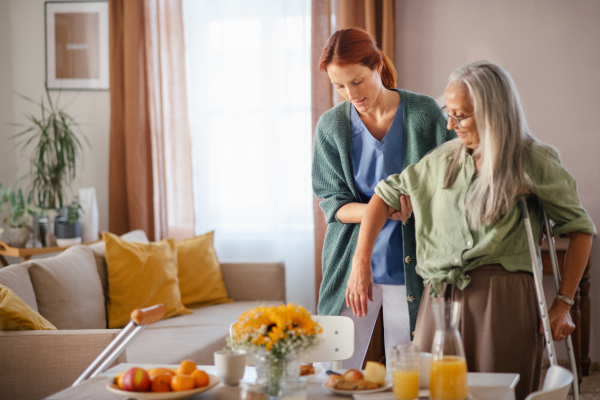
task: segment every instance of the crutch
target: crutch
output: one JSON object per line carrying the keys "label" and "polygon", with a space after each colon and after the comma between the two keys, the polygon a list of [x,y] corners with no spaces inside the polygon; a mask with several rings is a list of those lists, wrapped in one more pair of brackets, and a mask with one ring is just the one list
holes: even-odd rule
{"label": "crutch", "polygon": [[77,379],[72,386],[74,386],[85,380],[93,377],[104,371],[107,367],[113,363],[132,341],[149,325],[159,320],[164,316],[166,309],[163,304],[157,304],[147,308],[134,310],[131,314],[131,320],[121,331],[115,338]]}
{"label": "crutch", "polygon": [[[531,224],[527,206],[526,196],[522,196],[520,199],[521,210],[524,222],[530,255],[532,267],[539,310],[542,317],[542,322],[548,355],[551,365],[557,365],[557,361],[554,344],[542,282],[542,273],[538,261],[536,244],[534,240]],[[543,215],[546,236],[548,237],[549,249],[556,286],[558,288],[560,278],[557,263],[557,258],[550,223],[544,210]],[[572,387],[574,400],[579,400],[579,391],[577,370],[574,356],[571,336],[569,335],[565,340],[567,345],[567,349],[572,372],[574,376]]]}

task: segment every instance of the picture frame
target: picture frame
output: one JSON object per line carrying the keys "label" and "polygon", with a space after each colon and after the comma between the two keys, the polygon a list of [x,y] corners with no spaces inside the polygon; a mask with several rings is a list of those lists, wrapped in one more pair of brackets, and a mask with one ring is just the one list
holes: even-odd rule
{"label": "picture frame", "polygon": [[109,60],[108,1],[46,1],[45,6],[45,32],[46,86],[48,90],[109,90]]}

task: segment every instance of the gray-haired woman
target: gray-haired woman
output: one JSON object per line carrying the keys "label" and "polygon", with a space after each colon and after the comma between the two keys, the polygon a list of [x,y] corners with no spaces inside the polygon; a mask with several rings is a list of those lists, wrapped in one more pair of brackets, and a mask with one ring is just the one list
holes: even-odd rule
{"label": "gray-haired woman", "polygon": [[540,233],[540,204],[555,223],[554,233],[571,237],[559,292],[549,311],[554,339],[561,340],[575,329],[569,313],[570,304],[583,273],[596,229],[591,219],[580,203],[575,181],[562,165],[557,150],[535,139],[528,130],[518,93],[510,75],[498,65],[483,61],[465,65],[451,74],[445,94],[449,129],[454,129],[459,138],[441,146],[417,163],[379,183],[363,217],[353,265],[367,261],[378,232],[390,211],[399,209],[398,194],[410,194],[416,222],[418,272],[427,284],[419,310],[414,342],[427,351],[431,346],[434,328],[431,308],[431,296],[450,295],[462,301],[461,331],[469,372],[515,372],[521,374],[516,397],[522,399],[538,388],[542,363],[543,341],[525,232],[517,202],[521,195],[529,193],[528,206],[536,235]]}

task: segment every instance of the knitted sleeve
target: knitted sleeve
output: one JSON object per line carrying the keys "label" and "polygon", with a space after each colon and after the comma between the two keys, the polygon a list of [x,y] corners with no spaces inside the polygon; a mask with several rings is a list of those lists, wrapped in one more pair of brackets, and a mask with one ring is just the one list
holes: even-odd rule
{"label": "knitted sleeve", "polygon": [[336,215],[339,208],[345,204],[355,201],[355,197],[349,187],[345,173],[344,164],[344,158],[340,151],[339,146],[335,139],[334,132],[328,123],[325,115],[319,121],[317,125],[314,144],[312,167],[312,180],[313,192],[318,199],[322,199],[320,206],[324,212],[328,224],[335,222],[340,222]]}

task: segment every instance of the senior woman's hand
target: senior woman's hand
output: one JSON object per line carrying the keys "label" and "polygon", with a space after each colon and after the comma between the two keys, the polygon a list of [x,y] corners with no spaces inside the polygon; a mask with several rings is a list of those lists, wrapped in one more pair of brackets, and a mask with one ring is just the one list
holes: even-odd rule
{"label": "senior woman's hand", "polygon": [[[549,320],[552,330],[552,336],[555,341],[560,341],[564,339],[574,331],[575,327],[570,314],[570,306],[559,300],[555,299],[548,311]],[[543,336],[543,326],[540,322],[540,332]]]}
{"label": "senior woman's hand", "polygon": [[355,259],[353,259],[351,272],[347,284],[345,296],[347,307],[351,308],[354,314],[358,317],[366,316],[368,312],[368,305],[367,300],[373,301],[373,287],[372,270],[370,260],[363,261]]}
{"label": "senior woman's hand", "polygon": [[396,220],[404,221],[409,219],[413,211],[411,200],[409,195],[401,195],[399,199],[400,203],[400,211],[395,211],[390,214],[389,219]]}

